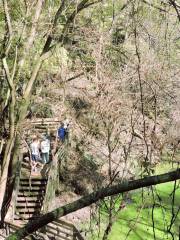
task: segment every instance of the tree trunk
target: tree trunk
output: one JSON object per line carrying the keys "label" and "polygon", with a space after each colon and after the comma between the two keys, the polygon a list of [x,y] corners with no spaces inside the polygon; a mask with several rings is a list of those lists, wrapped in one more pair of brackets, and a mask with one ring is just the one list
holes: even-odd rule
{"label": "tree trunk", "polygon": [[9,112],[9,129],[10,127],[9,134],[9,139],[6,146],[5,151],[3,158],[2,172],[0,182],[0,191],[1,195],[0,202],[0,222],[2,219],[1,220],[2,213],[2,207],[6,189],[6,185],[8,177],[8,173],[9,165],[11,157],[11,152],[13,148],[15,140],[16,135],[15,124],[15,101],[16,103],[15,96],[15,89],[13,81],[13,79],[10,75],[8,66],[6,60],[6,58],[5,58],[1,61],[3,61],[3,66],[6,74],[6,78],[9,86],[11,99],[10,101]]}
{"label": "tree trunk", "polygon": [[3,161],[2,173],[0,181],[0,194],[1,192],[0,201],[0,220],[2,220],[3,210],[3,202],[6,190],[6,185],[8,177],[8,172],[11,155],[11,151],[14,143],[14,137],[12,138],[10,138],[7,144],[4,156]]}

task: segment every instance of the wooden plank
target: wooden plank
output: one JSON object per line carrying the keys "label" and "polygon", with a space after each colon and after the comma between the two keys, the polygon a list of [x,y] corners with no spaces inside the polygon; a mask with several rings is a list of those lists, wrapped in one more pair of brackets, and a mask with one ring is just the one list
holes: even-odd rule
{"label": "wooden plank", "polygon": [[62,240],[62,239],[67,240],[72,240],[71,236],[65,236],[59,233],[57,234],[52,231],[51,232],[48,228],[46,231],[46,234],[50,236],[51,237],[55,237]]}
{"label": "wooden plank", "polygon": [[26,216],[29,217],[37,215],[39,211],[35,211],[35,209],[33,208],[31,209],[28,208],[24,209],[17,209],[17,211],[20,216],[24,215],[28,215]]}
{"label": "wooden plank", "polygon": [[11,227],[16,229],[16,231],[19,227],[20,229],[20,226],[14,222],[5,221],[5,225],[6,224]]}
{"label": "wooden plank", "polygon": [[67,230],[69,231],[65,231],[64,228],[62,228],[56,227],[58,228],[51,227],[47,225],[46,226],[45,230],[47,231],[51,231],[56,234],[60,233],[64,235],[64,236],[68,235],[66,236],[74,236],[72,235],[73,233],[74,232]]}
{"label": "wooden plank", "polygon": [[39,182],[41,183],[42,182],[47,182],[47,179],[45,178],[38,179],[36,178],[29,178],[31,179],[27,178],[21,178],[20,181],[25,182],[32,182],[30,183]]}
{"label": "wooden plank", "polygon": [[81,235],[76,227],[74,225],[73,232],[73,236],[75,240],[77,239],[78,240],[84,240],[84,239]]}
{"label": "wooden plank", "polygon": [[22,190],[27,189],[28,191],[37,190],[45,190],[46,186],[47,185],[30,185],[32,186],[28,185],[20,185],[19,188],[19,190]]}
{"label": "wooden plank", "polygon": [[26,194],[18,194],[17,201],[17,202],[26,201],[40,201],[43,196],[41,195],[39,195],[31,193],[29,194],[24,195]]}
{"label": "wooden plank", "polygon": [[53,222],[57,223],[61,223],[60,224],[68,226],[72,228],[74,227],[74,225],[68,222],[66,222],[62,220],[59,219]]}
{"label": "wooden plank", "polygon": [[69,229],[65,227],[64,229],[64,226],[58,226],[54,225],[51,223],[50,225],[50,223],[45,227],[48,228],[52,229],[56,231],[60,230],[62,233],[67,234],[71,236],[73,236],[73,232],[71,231],[74,229]]}
{"label": "wooden plank", "polygon": [[17,215],[15,219],[20,219],[24,220],[33,219],[37,219],[37,215],[33,214],[35,213],[27,214],[29,213],[25,214],[22,214],[24,213],[18,214],[16,212],[16,216]]}
{"label": "wooden plank", "polygon": [[73,230],[73,226],[74,225],[70,226],[66,224],[60,223],[56,221],[51,222],[56,225],[57,226],[58,226],[69,229],[69,230]]}
{"label": "wooden plank", "polygon": [[4,239],[6,239],[7,236],[0,233],[0,236]]}
{"label": "wooden plank", "polygon": [[38,192],[38,193],[42,191],[43,193],[45,190],[46,189],[36,188],[32,189],[34,188],[30,189],[26,187],[26,188],[21,187],[19,190],[19,192],[28,192],[26,193],[31,192]]}
{"label": "wooden plank", "polygon": [[45,186],[47,183],[47,181],[38,180],[36,181],[20,181],[20,185],[23,186],[27,186],[25,185],[32,186]]}
{"label": "wooden plank", "polygon": [[43,130],[47,130],[47,125],[45,126],[39,125],[35,125],[34,128],[36,129]]}
{"label": "wooden plank", "polygon": [[20,197],[22,197],[26,198],[31,197],[41,198],[44,197],[45,192],[41,193],[40,191],[38,192],[25,192],[23,191],[18,193],[18,197],[22,198]]}
{"label": "wooden plank", "polygon": [[16,207],[18,208],[25,207],[23,208],[29,207],[27,208],[35,207],[33,208],[41,207],[41,203],[39,202],[27,202],[27,204],[20,202],[16,204]]}
{"label": "wooden plank", "polygon": [[34,118],[33,120],[31,119],[26,119],[25,122],[29,122],[42,121],[47,120],[45,121],[54,120],[59,120],[60,122],[60,118],[56,117],[52,118]]}

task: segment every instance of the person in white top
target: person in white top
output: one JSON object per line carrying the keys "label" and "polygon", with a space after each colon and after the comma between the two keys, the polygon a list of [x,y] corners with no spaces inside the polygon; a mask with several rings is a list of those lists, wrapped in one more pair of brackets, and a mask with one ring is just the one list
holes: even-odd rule
{"label": "person in white top", "polygon": [[44,164],[49,163],[49,158],[50,146],[50,142],[47,136],[43,136],[43,141],[41,143],[41,149],[42,157],[42,161]]}
{"label": "person in white top", "polygon": [[32,171],[35,172],[36,170],[36,168],[37,162],[41,160],[40,153],[40,143],[38,138],[36,137],[38,136],[33,136],[32,139],[32,143],[30,145],[31,154],[32,166]]}
{"label": "person in white top", "polygon": [[67,129],[68,129],[70,123],[69,119],[65,119],[64,122],[64,128]]}
{"label": "person in white top", "polygon": [[65,135],[65,139],[68,140],[69,138],[69,127],[70,123],[69,119],[65,119],[64,122]]}

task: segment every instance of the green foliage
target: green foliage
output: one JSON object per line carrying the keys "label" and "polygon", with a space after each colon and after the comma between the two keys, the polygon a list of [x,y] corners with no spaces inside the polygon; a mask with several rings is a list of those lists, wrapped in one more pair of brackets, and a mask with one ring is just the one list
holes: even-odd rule
{"label": "green foliage", "polygon": [[71,103],[73,108],[77,111],[81,111],[80,110],[89,108],[90,104],[83,99],[82,99],[78,97],[79,98],[76,98],[72,99]]}
{"label": "green foliage", "polygon": [[[141,192],[134,194],[133,198],[135,202],[134,204],[127,205],[127,208],[123,210],[119,214],[118,221],[114,225],[111,233],[109,239],[119,239],[116,237],[120,234],[123,240],[128,234],[128,240],[137,240],[144,239],[153,240],[154,238],[153,229],[153,225],[152,218],[155,224],[154,228],[156,239],[160,240],[165,239],[172,239],[172,235],[166,231],[171,222],[172,214],[172,194],[170,198],[170,194],[172,193],[174,187],[173,183],[168,183],[160,185],[156,188],[156,203],[159,203],[155,207],[153,212],[153,197],[150,190],[144,192],[144,197],[142,203],[142,197]],[[178,239],[178,223],[180,219],[178,215],[172,227],[172,232],[176,240]],[[176,193],[174,209],[174,213],[176,214],[178,210],[178,204],[180,200],[180,192],[179,189]]]}
{"label": "green foliage", "polygon": [[[174,183],[165,183],[154,187],[155,205],[153,205],[154,201],[153,196],[151,189],[144,189],[143,196],[141,191],[137,191],[131,194],[130,201],[125,201],[125,207],[119,212],[115,222],[113,225],[112,230],[107,240],[117,240],[121,239],[134,240],[154,240],[154,232],[157,240],[171,240],[172,238],[171,233],[173,234],[175,240],[178,240],[178,236],[180,216],[179,213],[177,216],[180,197],[180,190],[176,190],[174,206],[172,208],[172,192],[174,188]],[[104,207],[102,211],[103,214],[101,220],[101,232],[104,227],[106,221],[107,213]],[[173,218],[173,213],[176,217],[170,233],[167,230],[171,223],[171,219]],[[100,239],[95,233],[89,239]],[[121,201],[121,198],[117,203],[117,209]],[[153,220],[154,222],[154,231],[153,228]]]}
{"label": "green foliage", "polygon": [[13,1],[8,1],[10,12],[11,17],[14,21],[18,21],[19,19],[23,17],[24,13],[23,13],[25,9],[24,7],[25,7],[24,3],[20,0],[21,1],[11,0]]}
{"label": "green foliage", "polygon": [[39,104],[36,104],[31,107],[31,112],[32,116],[34,116],[38,118],[48,118],[53,117],[53,113],[51,105],[47,103],[43,103]]}
{"label": "green foliage", "polygon": [[87,154],[85,153],[81,161],[81,163],[83,166],[83,167],[92,171],[94,171],[98,170],[98,167],[96,161],[92,155],[91,154]]}
{"label": "green foliage", "polygon": [[[176,185],[176,190],[174,195],[173,195],[175,184],[174,182],[167,183],[161,184],[141,190],[132,191],[123,196],[119,196],[119,198],[116,202],[116,205],[114,211],[118,209],[123,199],[125,206],[116,216],[115,221],[112,227],[112,230],[107,240],[117,240],[121,239],[134,240],[154,240],[154,232],[155,234],[155,239],[160,240],[172,240],[171,232],[174,236],[174,240],[178,240],[180,215],[178,213],[180,198],[180,188],[178,188],[178,182]],[[110,206],[109,205],[108,198],[106,198],[106,205],[103,203],[101,207],[102,214],[101,223],[101,230],[100,235],[101,236],[97,237],[97,233],[89,238],[95,240],[101,239],[105,225],[107,221],[108,213],[105,206]],[[155,168],[156,173],[160,174],[166,172],[171,168],[171,164],[161,164]],[[168,230],[172,222],[173,223],[169,232]],[[154,231],[153,228],[153,221],[154,223]]]}
{"label": "green foliage", "polygon": [[113,33],[112,38],[112,42],[114,45],[118,45],[124,43],[125,39],[125,33],[123,32],[123,28],[116,28],[114,32]]}

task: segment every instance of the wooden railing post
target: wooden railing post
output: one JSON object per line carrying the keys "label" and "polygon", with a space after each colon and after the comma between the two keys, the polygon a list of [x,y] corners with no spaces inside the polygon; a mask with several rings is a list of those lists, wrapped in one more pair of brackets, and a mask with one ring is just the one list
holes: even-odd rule
{"label": "wooden railing post", "polygon": [[78,230],[74,225],[73,228],[73,240],[84,240],[84,239],[81,235]]}
{"label": "wooden railing post", "polygon": [[77,228],[73,227],[73,240],[76,240],[76,229]]}

